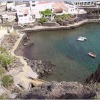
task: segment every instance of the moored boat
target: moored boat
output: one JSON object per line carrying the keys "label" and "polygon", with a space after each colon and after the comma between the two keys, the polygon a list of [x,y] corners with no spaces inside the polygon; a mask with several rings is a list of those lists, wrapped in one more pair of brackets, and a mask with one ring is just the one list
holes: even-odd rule
{"label": "moored boat", "polygon": [[84,41],[88,39],[85,37],[80,36],[77,40],[80,41]]}
{"label": "moored boat", "polygon": [[96,58],[96,54],[92,53],[94,52],[89,52],[88,55],[94,58]]}

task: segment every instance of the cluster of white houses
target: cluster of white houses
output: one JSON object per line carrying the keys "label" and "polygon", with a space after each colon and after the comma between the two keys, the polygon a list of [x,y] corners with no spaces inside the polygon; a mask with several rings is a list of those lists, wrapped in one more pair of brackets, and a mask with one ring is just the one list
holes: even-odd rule
{"label": "cluster of white houses", "polygon": [[18,20],[18,24],[32,23],[33,22],[37,19],[41,18],[42,16],[40,12],[45,10],[47,9],[51,9],[51,11],[57,15],[65,14],[69,14],[76,15],[85,13],[87,12],[83,9],[78,9],[77,5],[76,7],[77,3],[76,4],[76,5],[73,4],[68,2],[60,1],[56,2],[58,1],[24,1],[20,2],[10,1],[3,1],[5,2],[1,2],[0,5],[0,6],[4,6],[4,5],[6,6],[6,10],[10,12],[9,13],[3,14],[2,15],[3,18],[8,18],[10,21],[12,18],[12,21],[15,17],[16,16]]}

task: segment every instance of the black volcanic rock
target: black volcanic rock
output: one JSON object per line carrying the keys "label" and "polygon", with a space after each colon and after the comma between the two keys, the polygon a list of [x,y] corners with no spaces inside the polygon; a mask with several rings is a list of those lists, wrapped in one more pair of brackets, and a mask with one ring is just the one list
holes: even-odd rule
{"label": "black volcanic rock", "polygon": [[24,58],[29,66],[33,69],[32,70],[38,73],[39,77],[40,78],[44,76],[46,76],[53,73],[53,68],[56,66],[49,61],[35,60],[31,60],[24,57]]}
{"label": "black volcanic rock", "polygon": [[86,83],[94,82],[92,83],[96,82],[100,82],[100,63],[97,69],[94,74],[91,74],[90,77],[89,76],[86,80]]}
{"label": "black volcanic rock", "polygon": [[77,82],[60,82],[60,83],[53,81],[55,82],[49,82],[33,88],[29,91],[24,93],[19,94],[16,98],[19,99],[17,98],[24,99],[89,99],[97,95],[96,94],[96,93],[93,88],[89,87],[90,86],[85,86]]}

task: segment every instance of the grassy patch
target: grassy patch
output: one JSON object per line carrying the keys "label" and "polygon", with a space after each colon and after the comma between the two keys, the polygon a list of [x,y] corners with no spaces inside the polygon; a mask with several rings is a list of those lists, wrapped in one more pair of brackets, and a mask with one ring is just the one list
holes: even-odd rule
{"label": "grassy patch", "polygon": [[14,83],[13,79],[14,78],[9,75],[6,75],[2,77],[1,80],[3,86],[7,88],[13,84]]}

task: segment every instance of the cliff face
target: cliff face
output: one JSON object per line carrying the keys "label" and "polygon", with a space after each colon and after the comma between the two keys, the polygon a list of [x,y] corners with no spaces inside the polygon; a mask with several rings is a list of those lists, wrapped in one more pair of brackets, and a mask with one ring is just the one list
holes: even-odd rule
{"label": "cliff face", "polygon": [[17,98],[24,99],[88,99],[94,97],[96,94],[94,90],[88,86],[85,86],[77,82],[59,82],[61,83],[55,82],[49,82],[47,83],[46,83],[40,86],[32,88],[29,92],[19,94],[17,97]]}
{"label": "cliff face", "polygon": [[86,79],[86,83],[93,82],[93,83],[96,82],[100,82],[100,63],[97,69],[94,74],[91,74],[89,78]]}

